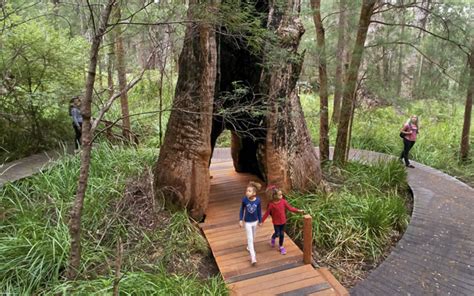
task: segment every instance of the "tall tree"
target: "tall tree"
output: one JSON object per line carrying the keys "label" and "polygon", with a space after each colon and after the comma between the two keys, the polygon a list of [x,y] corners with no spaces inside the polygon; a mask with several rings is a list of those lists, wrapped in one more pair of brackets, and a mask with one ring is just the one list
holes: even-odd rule
{"label": "tall tree", "polygon": [[319,140],[320,160],[325,161],[329,159],[329,122],[328,107],[327,76],[326,58],[325,39],[325,33],[321,17],[321,0],[311,0],[311,6],[313,10],[313,20],[316,28],[317,44],[319,55],[319,68],[318,66],[320,87],[319,86],[320,106],[320,121]]}
{"label": "tall tree", "polygon": [[339,12],[338,31],[338,35],[336,55],[335,87],[333,107],[332,123],[337,124],[339,120],[340,111],[341,105],[341,101],[343,89],[344,66],[345,56],[344,54],[345,50],[345,43],[346,39],[345,36],[347,33],[345,32],[347,21],[347,5],[346,0],[339,0]]}
{"label": "tall tree", "polygon": [[268,20],[269,28],[275,31],[279,39],[279,46],[285,50],[287,57],[271,64],[262,74],[263,79],[262,84],[263,93],[269,98],[269,111],[267,117],[267,131],[265,147],[265,160],[263,164],[267,178],[267,182],[274,184],[285,190],[305,190],[318,186],[322,177],[318,158],[312,144],[299,98],[295,88],[300,73],[303,60],[297,51],[304,29],[298,17],[300,10],[300,0],[287,0],[283,6],[277,2],[270,4],[270,12]]}
{"label": "tall tree", "polygon": [[474,41],[472,41],[470,54],[468,55],[469,75],[467,86],[467,93],[465,105],[464,121],[461,139],[460,154],[461,160],[465,161],[469,158],[470,143],[469,145],[470,140],[469,138],[470,132],[472,112],[473,99],[474,87]]}
{"label": "tall tree", "polygon": [[[210,140],[214,94],[216,77],[216,44],[215,31],[212,24],[203,19],[194,23],[189,22],[186,27],[183,47],[179,59],[179,76],[175,91],[175,95],[163,145],[161,148],[159,158],[154,169],[155,183],[157,194],[164,194],[168,201],[188,209],[191,216],[196,219],[200,219],[203,215],[208,202],[210,183],[210,178],[208,165],[211,154]],[[189,2],[188,15],[188,20],[198,19],[197,15],[202,7],[206,15],[214,15],[217,1],[203,1],[193,0]]]}
{"label": "tall tree", "polygon": [[361,64],[365,42],[370,21],[377,0],[363,0],[359,21],[357,35],[351,58],[351,62],[347,74],[346,82],[345,84],[341,109],[341,113],[338,128],[334,153],[334,161],[337,163],[346,163],[346,150],[348,146],[349,126],[355,98],[355,92],[357,83],[358,73]]}
{"label": "tall tree", "polygon": [[99,50],[102,39],[106,31],[107,24],[112,8],[116,0],[109,0],[106,5],[101,14],[99,25],[92,40],[87,78],[85,88],[85,93],[81,107],[81,112],[83,117],[82,134],[82,147],[80,173],[78,181],[78,186],[74,202],[70,212],[69,225],[69,230],[71,238],[71,247],[69,260],[69,264],[66,271],[67,279],[75,279],[80,266],[81,254],[81,219],[84,200],[88,180],[92,146],[91,121],[91,110],[98,55]]}
{"label": "tall tree", "polygon": [[[124,90],[127,86],[126,71],[126,64],[124,56],[123,33],[120,25],[113,29],[115,30],[115,51],[117,67],[117,72],[119,85],[121,93],[120,102],[121,102],[122,120],[122,134],[126,140],[131,141],[131,130],[129,113],[128,98],[127,92]],[[119,21],[121,16],[121,10],[120,3],[119,1],[114,10],[114,17],[116,21]]]}

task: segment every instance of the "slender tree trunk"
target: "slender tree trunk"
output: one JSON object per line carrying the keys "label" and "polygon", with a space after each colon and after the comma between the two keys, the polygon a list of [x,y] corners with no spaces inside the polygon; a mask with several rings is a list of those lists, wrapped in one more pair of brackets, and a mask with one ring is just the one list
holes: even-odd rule
{"label": "slender tree trunk", "polygon": [[105,32],[110,13],[115,0],[109,0],[102,12],[99,27],[92,41],[90,52],[90,59],[88,73],[85,88],[85,94],[82,101],[81,112],[83,117],[82,134],[82,147],[80,173],[78,182],[78,186],[74,202],[70,212],[69,225],[69,230],[71,238],[71,247],[69,260],[69,264],[66,271],[67,278],[71,280],[75,279],[80,267],[81,253],[81,217],[86,189],[89,175],[89,170],[92,146],[91,123],[91,109],[93,94],[94,83],[96,74],[97,60],[99,50],[102,38]]}
{"label": "slender tree trunk", "polygon": [[461,160],[466,161],[469,157],[470,144],[469,141],[471,123],[472,111],[473,100],[474,84],[474,42],[471,47],[471,52],[468,57],[469,67],[470,67],[469,74],[469,81],[467,87],[467,93],[465,107],[464,117],[464,121],[461,139],[460,154]]}
{"label": "slender tree trunk", "polygon": [[111,98],[114,94],[114,85],[113,72],[115,56],[115,52],[114,49],[115,45],[115,41],[113,37],[109,39],[111,43],[108,47],[107,60],[107,75],[108,79],[107,80],[108,86],[108,90],[109,98]]}
{"label": "slender tree trunk", "polygon": [[160,66],[159,89],[159,110],[158,114],[159,132],[159,144],[160,148],[162,146],[163,130],[163,126],[162,122],[163,116],[163,90],[164,76],[164,72],[166,69],[166,57],[165,60],[165,64]]}
{"label": "slender tree trunk", "polygon": [[[390,71],[391,73],[390,64],[390,50],[384,45],[382,46],[383,56],[382,64],[383,66],[383,76],[384,88],[386,91],[389,87],[390,79]],[[385,27],[386,34],[385,36],[386,40],[389,40],[389,29],[388,31]]]}
{"label": "slender tree trunk", "polygon": [[317,41],[317,45],[319,53],[319,74],[320,86],[319,90],[320,102],[320,133],[319,138],[320,160],[323,162],[329,160],[329,134],[328,103],[327,80],[326,55],[325,48],[325,33],[322,22],[320,8],[321,4],[321,0],[311,0],[311,6],[313,10],[313,19],[316,29]]}
{"label": "slender tree trunk", "polygon": [[[124,55],[124,51],[122,30],[120,26],[115,27],[115,48],[117,67],[118,80],[121,93],[120,102],[121,102],[122,118],[122,134],[126,140],[131,141],[131,130],[129,113],[128,100],[128,95],[126,91],[123,90],[127,87],[126,72],[126,67]],[[115,9],[115,19],[119,20],[121,16],[120,4]]]}
{"label": "slender tree trunk", "polygon": [[103,72],[102,57],[99,52],[98,59],[98,69],[99,74],[98,76],[99,88],[102,92],[103,88]]}
{"label": "slender tree trunk", "polygon": [[[401,44],[399,45],[398,62],[397,79],[396,81],[397,85],[396,90],[396,94],[399,98],[400,97],[402,89],[403,79],[403,61],[404,57],[403,52],[403,45]],[[405,9],[403,8],[399,11],[401,27],[400,38],[398,38],[402,41],[404,40],[405,24]],[[399,0],[397,5],[403,5],[404,0]]]}
{"label": "slender tree trunk", "polygon": [[334,153],[334,161],[337,163],[346,163],[346,149],[348,145],[348,129],[351,116],[351,108],[354,98],[354,92],[356,87],[359,68],[361,63],[363,54],[365,41],[367,36],[367,32],[374,7],[377,1],[375,0],[363,0],[359,23],[358,30],[350,65],[348,71],[343,96],[343,100],[341,110],[341,114],[339,122],[335,148]]}
{"label": "slender tree trunk", "polygon": [[335,85],[335,89],[333,107],[332,123],[337,124],[339,120],[340,111],[343,88],[344,63],[345,59],[344,53],[345,49],[345,31],[347,15],[347,7],[346,0],[340,0],[339,7],[340,11],[338,29],[338,36],[336,56],[336,62]]}
{"label": "slender tree trunk", "polygon": [[[216,75],[216,48],[215,31],[212,25],[203,21],[187,24],[182,51],[179,60],[179,74],[173,106],[166,131],[164,142],[154,171],[156,191],[158,195],[163,194],[167,200],[181,207],[187,208],[194,219],[200,220],[203,215],[208,203],[210,182],[209,170],[208,166],[211,153],[210,139]],[[195,20],[196,5],[197,1],[190,1],[188,12],[188,19]],[[213,15],[216,1],[206,5],[206,15]]]}

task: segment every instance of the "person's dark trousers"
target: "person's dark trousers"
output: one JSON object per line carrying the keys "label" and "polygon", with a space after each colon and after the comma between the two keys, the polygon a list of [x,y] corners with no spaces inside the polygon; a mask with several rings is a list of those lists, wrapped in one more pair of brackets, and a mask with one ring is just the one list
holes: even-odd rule
{"label": "person's dark trousers", "polygon": [[75,149],[79,149],[80,144],[81,145],[82,127],[82,123],[79,124],[79,127],[73,123],[72,122],[75,133],[75,139],[74,141],[75,145]]}
{"label": "person's dark trousers", "polygon": [[274,225],[274,231],[275,231],[273,235],[272,234],[272,239],[276,239],[274,238],[279,237],[279,244],[280,248],[282,245],[283,247],[284,235],[285,224],[281,224],[283,225]]}
{"label": "person's dark trousers", "polygon": [[400,157],[401,160],[403,157],[406,166],[410,165],[409,159],[408,154],[409,156],[409,152],[415,143],[414,141],[410,141],[406,139],[403,139],[404,148]]}

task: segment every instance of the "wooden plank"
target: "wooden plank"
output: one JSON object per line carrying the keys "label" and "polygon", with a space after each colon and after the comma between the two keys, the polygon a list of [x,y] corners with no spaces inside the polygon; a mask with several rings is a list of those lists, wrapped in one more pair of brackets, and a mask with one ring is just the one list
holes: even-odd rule
{"label": "wooden plank", "polygon": [[323,282],[323,283],[318,284],[305,287],[286,292],[277,294],[279,296],[294,296],[307,295],[307,294],[319,292],[325,290],[331,289],[331,287],[327,282]]}
{"label": "wooden plank", "polygon": [[269,289],[265,291],[256,291],[251,293],[245,294],[248,295],[276,295],[282,293],[287,292],[304,287],[320,284],[325,282],[325,279],[321,277],[311,277],[313,278],[309,278],[284,285],[279,286],[272,288]]}
{"label": "wooden plank", "polygon": [[326,280],[336,291],[338,295],[344,296],[348,296],[350,294],[349,293],[339,282],[331,273],[327,268],[323,267],[318,269],[318,273],[319,271],[321,274]]}
{"label": "wooden plank", "polygon": [[[233,261],[235,258],[240,257],[248,257],[248,251],[243,249],[236,252],[230,253],[215,257],[216,261],[219,261],[219,264],[226,265],[228,261]],[[265,249],[257,247],[257,256],[259,257],[269,255],[271,255],[273,258],[275,254],[279,254],[279,250],[276,248],[272,248],[269,246]],[[301,253],[298,247],[294,244],[290,244],[287,248],[287,254],[293,255],[293,253],[297,254]],[[285,255],[279,255],[282,256],[287,256]]]}
{"label": "wooden plank", "polygon": [[220,228],[220,227],[233,225],[236,223],[233,221],[225,221],[227,222],[223,222],[216,224],[218,223],[212,224],[204,223],[204,224],[201,228],[201,229],[206,230],[216,228]]}
{"label": "wooden plank", "polygon": [[[266,280],[267,281],[261,280],[260,282],[254,283],[251,285],[240,285],[234,290],[236,290],[245,295],[253,293],[255,291],[259,291],[264,293],[267,290],[274,289],[275,287],[284,286],[305,280],[309,279],[313,279],[315,276],[314,270],[301,272],[296,272],[295,269],[291,269],[289,273],[286,276],[273,278]],[[279,274],[274,274],[276,277]]]}
{"label": "wooden plank", "polygon": [[302,265],[300,261],[299,263],[292,263],[285,265],[266,270],[252,274],[252,278],[245,276],[246,275],[233,279],[234,283],[230,286],[239,288],[248,286],[259,285],[266,282],[273,282],[286,277],[296,273],[301,273],[315,270],[309,265]]}
{"label": "wooden plank", "polygon": [[271,269],[277,266],[293,263],[302,262],[302,256],[293,256],[289,257],[285,256],[280,256],[281,259],[276,259],[264,264],[258,263],[254,266],[249,265],[251,264],[245,265],[245,264],[236,268],[232,270],[232,269],[225,271],[221,271],[222,277],[226,280],[236,276],[239,276],[244,274],[253,273],[263,270]]}
{"label": "wooden plank", "polygon": [[[275,260],[275,253],[280,256],[297,255],[296,250],[298,250],[297,246],[289,246],[288,249],[287,255],[281,255],[278,250],[272,249],[268,249],[264,251],[259,251],[257,248],[257,260],[261,263],[272,260]],[[239,252],[240,256],[232,258],[220,259],[223,257],[217,257],[215,258],[221,268],[225,268],[227,266],[238,264],[244,262],[248,263],[249,259],[249,253],[245,250],[246,251]],[[296,254],[292,254],[295,252]]]}

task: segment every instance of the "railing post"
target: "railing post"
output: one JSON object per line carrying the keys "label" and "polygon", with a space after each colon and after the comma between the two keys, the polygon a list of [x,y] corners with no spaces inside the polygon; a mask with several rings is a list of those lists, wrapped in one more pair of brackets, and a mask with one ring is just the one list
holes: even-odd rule
{"label": "railing post", "polygon": [[303,218],[304,218],[303,233],[303,260],[304,264],[311,264],[312,260],[312,217],[309,215],[304,215]]}

